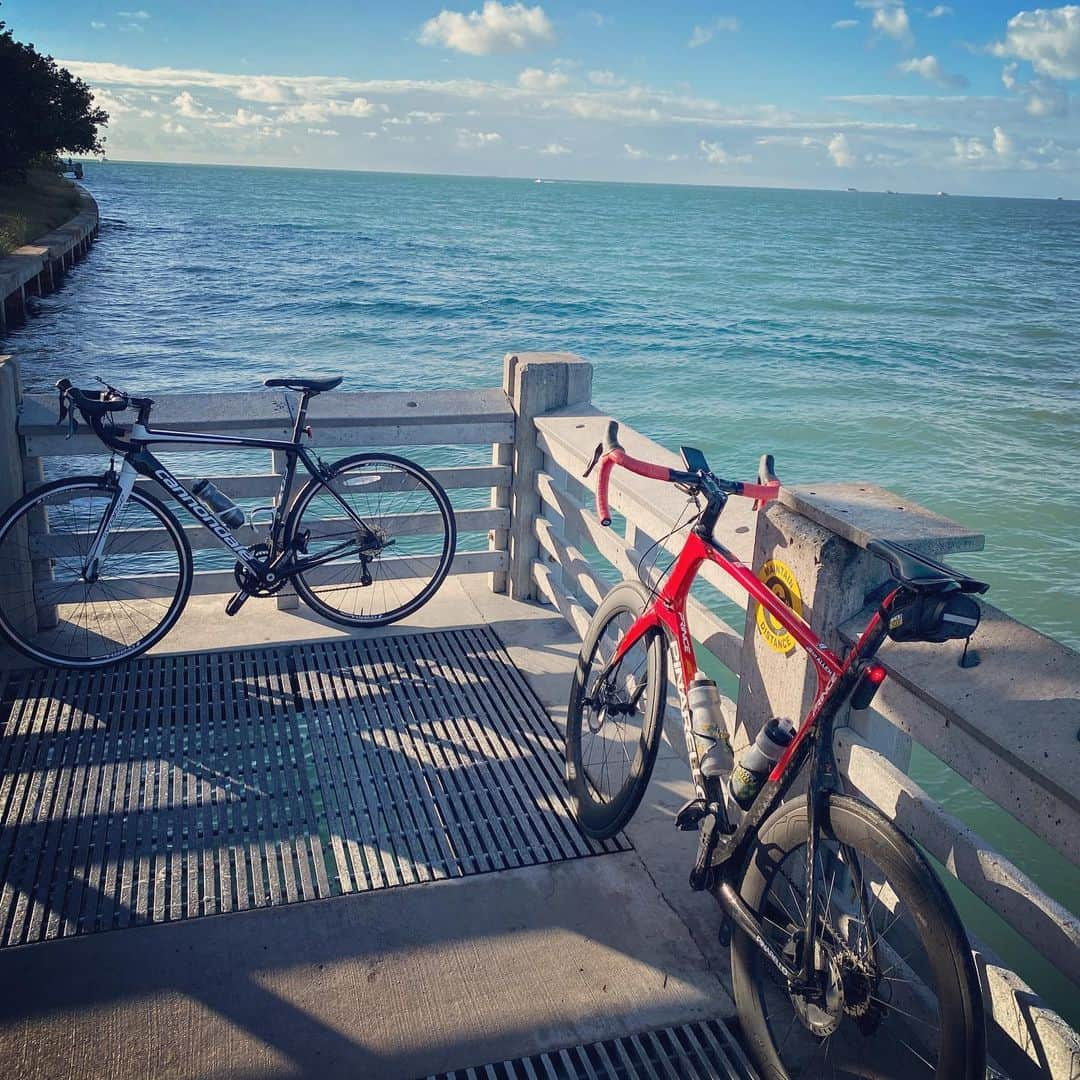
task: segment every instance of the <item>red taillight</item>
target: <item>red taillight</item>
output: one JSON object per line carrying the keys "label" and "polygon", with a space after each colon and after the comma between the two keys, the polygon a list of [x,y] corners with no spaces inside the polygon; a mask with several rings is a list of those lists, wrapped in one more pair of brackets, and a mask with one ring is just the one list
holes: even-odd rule
{"label": "red taillight", "polygon": [[878,689],[886,677],[887,673],[885,668],[880,664],[874,663],[864,667],[856,683],[851,695],[850,702],[851,708],[858,710],[867,708],[873,699]]}

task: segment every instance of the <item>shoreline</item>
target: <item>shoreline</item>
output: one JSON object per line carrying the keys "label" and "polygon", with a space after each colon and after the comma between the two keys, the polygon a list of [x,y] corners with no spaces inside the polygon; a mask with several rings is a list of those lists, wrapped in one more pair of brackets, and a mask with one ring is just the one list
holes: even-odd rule
{"label": "shoreline", "polygon": [[15,249],[0,260],[0,337],[5,336],[9,329],[26,323],[30,313],[27,303],[27,296],[41,297],[58,290],[68,270],[86,255],[100,228],[100,214],[96,201],[85,188],[75,183],[80,210],[70,220],[30,242]]}

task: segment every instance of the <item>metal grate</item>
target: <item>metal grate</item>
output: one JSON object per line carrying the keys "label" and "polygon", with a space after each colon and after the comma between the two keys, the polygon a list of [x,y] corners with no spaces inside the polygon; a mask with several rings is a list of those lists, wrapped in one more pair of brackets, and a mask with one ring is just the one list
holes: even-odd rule
{"label": "metal grate", "polygon": [[756,1075],[728,1027],[720,1020],[702,1021],[446,1073],[427,1080],[638,1080],[712,1080],[717,1077],[735,1080],[754,1080]]}
{"label": "metal grate", "polygon": [[457,876],[626,849],[624,841],[595,844],[576,831],[564,798],[557,730],[492,631],[479,628],[353,641],[138,660],[113,670],[92,673],[28,671],[11,675],[0,698],[0,944],[8,945]]}

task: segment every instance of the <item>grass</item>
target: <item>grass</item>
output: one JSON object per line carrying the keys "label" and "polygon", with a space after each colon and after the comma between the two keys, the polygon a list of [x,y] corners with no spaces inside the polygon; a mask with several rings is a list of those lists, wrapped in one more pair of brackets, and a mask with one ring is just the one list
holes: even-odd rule
{"label": "grass", "polygon": [[15,182],[7,178],[0,178],[0,256],[5,255],[15,248],[32,241],[72,218],[78,211],[78,200],[76,188],[72,183],[47,170],[30,170],[24,183]]}

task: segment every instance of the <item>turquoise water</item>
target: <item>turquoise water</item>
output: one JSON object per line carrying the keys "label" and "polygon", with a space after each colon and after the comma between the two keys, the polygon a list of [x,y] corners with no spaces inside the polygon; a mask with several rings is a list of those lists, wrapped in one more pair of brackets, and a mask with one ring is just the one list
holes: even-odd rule
{"label": "turquoise water", "polygon": [[[100,242],[63,291],[40,302],[41,316],[3,343],[19,359],[28,389],[47,389],[61,375],[83,380],[98,374],[136,390],[251,389],[264,375],[295,371],[342,371],[352,390],[497,385],[507,350],[576,351],[595,363],[595,401],[672,448],[685,441],[702,446],[717,472],[746,476],[766,449],[786,482],[871,479],[987,534],[987,552],[956,561],[991,582],[993,603],[1062,641],[1079,647],[1080,545],[1076,488],[1080,477],[1080,203],[859,193],[602,184],[159,165],[88,165],[87,182],[104,214]],[[1020,863],[1076,910],[1080,878],[932,760],[919,760],[919,777],[953,810],[1008,846]],[[1031,969],[1064,1010],[1068,988]]]}

